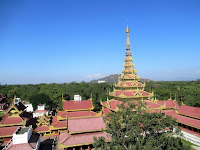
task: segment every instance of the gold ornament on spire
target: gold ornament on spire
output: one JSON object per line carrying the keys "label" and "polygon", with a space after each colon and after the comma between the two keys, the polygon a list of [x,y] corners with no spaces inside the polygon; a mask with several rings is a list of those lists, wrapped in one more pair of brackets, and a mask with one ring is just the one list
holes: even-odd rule
{"label": "gold ornament on spire", "polygon": [[129,33],[128,22],[128,18],[127,20],[127,24],[126,33]]}
{"label": "gold ornament on spire", "polygon": [[128,22],[127,24],[126,33],[129,33]]}

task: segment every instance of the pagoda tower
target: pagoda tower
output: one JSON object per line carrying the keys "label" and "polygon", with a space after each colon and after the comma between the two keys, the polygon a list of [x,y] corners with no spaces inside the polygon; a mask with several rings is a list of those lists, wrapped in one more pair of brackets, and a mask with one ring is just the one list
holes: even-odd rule
{"label": "pagoda tower", "polygon": [[128,24],[127,22],[126,34],[127,38],[126,41],[126,45],[125,62],[123,66],[123,69],[120,76],[118,78],[118,83],[116,84],[114,84],[113,92],[109,92],[109,95],[114,97],[116,99],[122,101],[141,101],[150,99],[153,95],[153,93],[151,94],[145,91],[144,92],[145,84],[146,83],[141,83],[140,80],[140,76],[138,76],[136,75],[137,71],[138,70],[134,69],[134,64],[131,62],[133,61],[132,54],[130,50],[131,49],[129,35],[129,31]]}

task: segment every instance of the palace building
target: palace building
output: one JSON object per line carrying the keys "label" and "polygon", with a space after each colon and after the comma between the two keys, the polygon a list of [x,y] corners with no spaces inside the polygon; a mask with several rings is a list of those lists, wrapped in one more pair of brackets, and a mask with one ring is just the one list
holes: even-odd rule
{"label": "palace building", "polygon": [[140,76],[137,76],[136,73],[137,72],[134,68],[134,64],[131,62],[133,61],[132,54],[130,50],[131,49],[129,35],[129,29],[127,24],[126,33],[127,38],[126,41],[126,45],[125,62],[123,66],[123,69],[120,76],[118,78],[118,83],[114,84],[113,92],[109,92],[109,96],[115,97],[109,101],[108,97],[106,102],[101,102],[102,108],[102,113],[104,116],[111,112],[115,112],[119,110],[118,105],[119,105],[124,101],[125,101],[125,105],[127,105],[126,101],[132,101],[136,103],[140,101],[146,103],[147,107],[147,112],[151,113],[155,112],[159,113],[163,113],[165,115],[169,115],[177,119],[177,122],[184,132],[191,133],[196,136],[200,138],[200,108],[189,106],[187,106],[183,104],[179,106],[176,100],[172,100],[172,97],[168,100],[158,100],[155,98],[153,93],[149,93],[144,90],[145,86],[145,83],[142,84],[140,81]]}
{"label": "palace building", "polygon": [[[136,103],[140,102],[144,102],[148,113],[152,113],[156,112],[165,115],[169,115],[177,119],[178,125],[182,128],[184,133],[188,133],[188,139],[191,139],[191,135],[194,135],[192,142],[198,145],[200,134],[200,108],[183,105],[179,106],[176,100],[168,99],[170,100],[158,100],[154,97],[154,93],[145,92],[145,83],[140,82],[140,76],[136,75],[137,71],[134,67],[130,43],[129,34],[129,29],[127,24],[126,33],[126,45],[125,62],[121,74],[118,78],[118,83],[114,84],[113,92],[109,91],[109,95],[113,98],[99,103],[102,105],[102,110],[98,113],[94,112],[92,97],[87,100],[83,100],[79,95],[75,95],[74,100],[66,101],[62,96],[63,111],[57,111],[56,116],[49,115],[48,110],[46,110],[44,105],[38,106],[38,109],[34,113],[34,118],[31,113],[25,112],[26,108],[20,101],[20,99],[15,98],[12,103],[7,109],[3,111],[4,115],[0,119],[0,142],[6,144],[11,139],[15,132],[30,125],[32,125],[30,130],[34,133],[38,133],[44,137],[58,137],[58,147],[62,149],[91,149],[94,141],[92,137],[104,137],[107,142],[111,141],[111,136],[104,131],[106,127],[103,117],[109,113],[116,112],[119,110],[118,106],[124,102],[126,107],[128,100]],[[5,105],[4,97],[0,96],[0,107]],[[10,147],[15,147],[14,143],[10,143]],[[27,133],[29,129],[27,128]]]}

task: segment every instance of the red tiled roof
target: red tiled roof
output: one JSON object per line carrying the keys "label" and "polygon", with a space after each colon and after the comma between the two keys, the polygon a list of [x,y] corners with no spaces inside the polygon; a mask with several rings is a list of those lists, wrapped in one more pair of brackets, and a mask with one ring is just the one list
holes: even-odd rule
{"label": "red tiled roof", "polygon": [[14,144],[13,145],[13,141],[10,143],[6,149],[7,150],[31,150],[36,149],[37,143],[39,136],[37,135],[32,135],[29,141],[29,143]]}
{"label": "red tiled roof", "polygon": [[57,116],[53,117],[51,125],[53,125],[54,126],[59,120],[58,121]]}
{"label": "red tiled roof", "polygon": [[177,120],[177,122],[183,123],[183,124],[198,128],[199,130],[200,128],[200,120],[187,117],[179,115],[175,115],[171,117],[178,119]]}
{"label": "red tiled roof", "polygon": [[14,135],[13,134],[19,126],[13,126],[11,127],[1,127],[0,130],[0,136],[12,135],[10,136]]}
{"label": "red tiled roof", "polygon": [[107,115],[107,114],[111,112],[111,110],[107,108],[104,108],[103,114]]}
{"label": "red tiled roof", "polygon": [[3,124],[17,124],[23,121],[24,120],[20,117],[8,117],[4,119],[0,122]]}
{"label": "red tiled roof", "polygon": [[63,127],[67,127],[67,122],[65,121],[58,121],[54,126],[54,127],[59,128]]}
{"label": "red tiled roof", "polygon": [[60,117],[66,118],[66,111],[59,111],[57,115],[58,116],[62,116]]}
{"label": "red tiled roof", "polygon": [[64,109],[69,111],[78,110],[86,110],[94,108],[93,107],[92,101],[90,100],[83,100],[80,102],[76,102],[73,100],[69,101],[65,101],[63,102],[64,104]]}
{"label": "red tiled roof", "polygon": [[[111,99],[113,100],[109,100],[109,104],[111,109],[115,110],[117,107],[117,106],[122,104],[122,101],[117,100],[115,99]],[[107,107],[107,101],[102,103],[104,104],[103,105],[106,107]],[[128,103],[124,103],[125,106],[128,106]]]}
{"label": "red tiled roof", "polygon": [[[137,92],[135,91],[116,91],[116,95],[118,96],[122,93],[127,96],[135,96],[133,95]],[[144,91],[140,90],[139,92],[142,96],[146,96],[150,95],[150,94]]]}
{"label": "red tiled roof", "polygon": [[162,105],[157,104],[147,100],[143,101],[146,102],[148,107],[151,108],[158,108]]}
{"label": "red tiled roof", "polygon": [[118,105],[121,105],[122,103],[122,101],[116,100],[110,100],[109,103],[111,109],[116,109]]}
{"label": "red tiled roof", "polygon": [[7,103],[5,101],[4,103],[0,103],[0,106],[3,106]]}
{"label": "red tiled roof", "polygon": [[179,108],[180,107],[176,100],[173,101],[173,102],[176,107]]}
{"label": "red tiled roof", "polygon": [[93,117],[91,118],[87,118],[73,119],[69,119],[68,122],[68,128],[69,132],[81,132],[94,131],[98,130],[105,129],[106,126],[102,117]]}
{"label": "red tiled roof", "polygon": [[28,143],[18,144],[14,144],[13,146],[13,140],[5,150],[33,150],[32,146]]}
{"label": "red tiled roof", "polygon": [[107,101],[103,102],[102,101],[102,105],[106,106],[107,105]]}
{"label": "red tiled roof", "polygon": [[78,111],[76,112],[67,112],[66,114],[68,118],[77,117],[91,116],[95,116],[98,114],[92,111]]}
{"label": "red tiled roof", "polygon": [[34,131],[39,132],[41,132],[44,131],[42,132],[49,131],[49,127],[45,125],[40,126],[36,127]]}
{"label": "red tiled roof", "polygon": [[166,114],[164,115],[174,116],[172,115],[177,115],[176,111],[174,110],[165,110],[161,111]]}
{"label": "red tiled roof", "polygon": [[[121,86],[125,84],[128,86],[132,86],[133,82],[121,82]],[[137,83],[136,84],[136,85],[141,86],[143,85],[139,82]]]}
{"label": "red tiled roof", "polygon": [[179,110],[178,111],[179,113],[185,115],[193,117],[198,118],[200,119],[200,108],[196,107],[189,106],[183,105],[181,105]]}
{"label": "red tiled roof", "polygon": [[[109,134],[100,132],[88,133],[80,134],[70,135],[66,132],[62,133],[61,133],[59,137],[59,142],[63,144],[68,146],[69,147],[74,145],[89,144],[94,142],[93,136],[94,137],[98,137],[96,138],[103,137],[105,138],[105,141],[109,141],[111,140],[111,136]],[[67,134],[69,135],[66,135]]]}
{"label": "red tiled roof", "polygon": [[176,106],[174,102],[171,100],[161,100],[156,102],[159,103],[157,104],[164,105],[166,102],[166,108],[174,108]]}

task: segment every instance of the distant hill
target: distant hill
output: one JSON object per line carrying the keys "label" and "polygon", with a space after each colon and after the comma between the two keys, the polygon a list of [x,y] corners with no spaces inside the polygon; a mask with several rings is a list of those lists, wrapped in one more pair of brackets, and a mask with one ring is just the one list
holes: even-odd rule
{"label": "distant hill", "polygon": [[[108,83],[117,83],[118,81],[118,76],[121,74],[114,74],[110,75],[106,77],[94,80],[89,81],[92,83],[97,83],[99,81],[104,81]],[[148,79],[140,79],[140,81],[143,81],[141,82],[145,81],[144,82],[152,81]]]}

